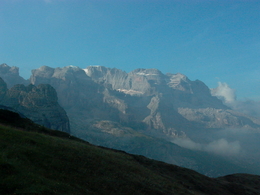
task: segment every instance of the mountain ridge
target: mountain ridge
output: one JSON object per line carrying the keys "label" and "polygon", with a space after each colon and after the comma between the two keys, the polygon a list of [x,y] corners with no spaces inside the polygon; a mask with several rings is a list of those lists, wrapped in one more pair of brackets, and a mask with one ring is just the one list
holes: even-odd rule
{"label": "mountain ridge", "polygon": [[[247,142],[236,142],[232,136],[222,138],[233,129],[239,129],[243,132],[259,132],[260,128],[259,119],[238,113],[232,110],[216,97],[211,95],[210,90],[201,80],[191,81],[183,74],[164,74],[156,69],[136,69],[129,73],[114,68],[112,69],[100,66],[91,66],[85,69],[73,66],[68,66],[61,68],[53,68],[44,66],[32,71],[30,82],[36,86],[43,84],[49,84],[56,90],[59,103],[65,110],[70,120],[71,134],[98,145],[124,150],[131,153],[140,154],[156,159],[190,168],[207,175],[214,176],[229,174],[228,170],[224,171],[219,167],[212,173],[212,167],[208,166],[211,158],[217,161],[217,157],[209,152],[221,150],[240,155],[238,156],[226,156],[218,158],[238,169],[233,172],[241,172],[260,173],[259,162],[255,156],[243,156],[243,160],[239,159]],[[181,139],[183,143],[179,157],[170,150],[176,150],[176,145]],[[190,157],[195,154],[204,153],[208,151],[204,161],[198,158]],[[141,140],[139,135],[151,137],[154,142],[149,142],[147,138]],[[245,159],[254,159],[250,168],[244,169],[249,162]],[[107,124],[110,129],[104,128],[95,128],[103,123]],[[149,149],[153,145],[159,146],[155,149],[159,155]],[[211,147],[211,150],[198,150],[203,147]],[[221,135],[222,129],[227,129],[227,133]],[[225,148],[221,149],[220,143],[225,143]],[[190,149],[186,154],[184,146]],[[258,134],[252,138],[258,138]],[[133,136],[129,136],[131,131]]]}

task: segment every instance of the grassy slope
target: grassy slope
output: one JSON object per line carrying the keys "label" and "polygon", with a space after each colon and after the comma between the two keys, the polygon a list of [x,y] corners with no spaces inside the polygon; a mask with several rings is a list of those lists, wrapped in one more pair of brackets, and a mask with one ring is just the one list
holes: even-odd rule
{"label": "grassy slope", "polygon": [[67,134],[55,131],[48,130],[41,127],[33,126],[37,132],[31,131],[26,131],[1,125],[0,128],[0,194],[96,194],[222,194],[220,195],[229,194],[244,182],[248,185],[242,186],[243,194],[259,194],[260,178],[257,176],[232,176],[236,178],[233,183],[232,178],[226,177],[215,179],[209,178],[191,170],[148,159],[142,156],[130,155],[123,152],[97,147],[72,137]]}
{"label": "grassy slope", "polygon": [[[183,148],[175,144],[165,140],[149,136],[130,128],[123,126],[120,124],[110,121],[100,121],[96,120],[88,125],[85,129],[80,131],[75,128],[71,128],[71,133],[95,145],[101,145],[105,147],[126,151],[127,153],[134,154],[143,155],[149,158],[165,162],[170,164],[174,164],[195,170],[200,173],[212,177],[222,176],[234,173],[243,173],[260,174],[254,167],[247,167],[248,163],[243,164],[231,157],[221,156],[201,151],[194,151]],[[75,127],[75,123],[71,126]]]}

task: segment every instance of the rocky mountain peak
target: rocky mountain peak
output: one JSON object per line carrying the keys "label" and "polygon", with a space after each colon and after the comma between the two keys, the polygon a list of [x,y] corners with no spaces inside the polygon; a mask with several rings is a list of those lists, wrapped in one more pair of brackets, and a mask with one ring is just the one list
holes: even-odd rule
{"label": "rocky mountain peak", "polygon": [[178,84],[182,82],[191,82],[189,78],[185,75],[180,73],[175,74],[169,73],[166,74],[166,75],[170,80],[171,83],[176,83]]}
{"label": "rocky mountain peak", "polygon": [[127,80],[127,73],[121,70],[114,68],[109,68],[102,66],[90,66],[85,69],[84,70],[89,77],[91,77],[92,80],[99,84],[101,84],[108,88],[115,90],[126,89],[130,89],[129,83]]}
{"label": "rocky mountain peak", "polygon": [[[159,85],[164,84],[165,76],[162,72],[157,69],[137,69],[129,73],[130,78],[131,77],[135,77],[137,81],[139,76],[139,80],[143,80],[144,82],[148,82],[151,87],[155,85]],[[141,78],[142,77],[144,78]]]}
{"label": "rocky mountain peak", "polygon": [[70,65],[63,68],[56,68],[54,72],[53,77],[56,78],[65,80],[69,80],[74,81],[80,79],[85,79],[89,80],[89,77],[85,74],[84,70],[78,67]]}
{"label": "rocky mountain peak", "polygon": [[37,69],[31,70],[32,74],[30,78],[31,83],[35,85],[42,83],[45,84],[43,83],[48,83],[48,80],[53,76],[55,69],[47,66],[43,66]]}
{"label": "rocky mountain peak", "polygon": [[197,93],[202,93],[208,95],[206,96],[210,95],[210,90],[203,82],[199,80],[191,81],[187,76],[180,73],[174,74],[168,73],[166,74],[167,78],[166,81],[168,86],[174,89],[182,91],[188,93],[192,94]]}
{"label": "rocky mountain peak", "polygon": [[19,75],[19,68],[14,66],[12,67],[8,66],[8,65],[4,63],[0,65],[0,76],[6,83],[8,88],[10,88],[16,84],[29,84],[29,81],[27,81]]}
{"label": "rocky mountain peak", "polygon": [[85,69],[83,69],[87,75],[93,79],[97,80],[107,74],[107,73],[110,69],[103,66],[89,66]]}
{"label": "rocky mountain peak", "polygon": [[17,67],[11,67],[4,63],[0,65],[0,72],[4,74],[11,73],[15,75],[19,76],[19,68]]}
{"label": "rocky mountain peak", "polygon": [[54,75],[54,70],[56,69],[46,66],[42,66],[38,69],[32,70],[32,74],[35,75],[43,77],[48,77],[46,78],[51,77],[52,77],[53,73]]}
{"label": "rocky mountain peak", "polygon": [[131,73],[136,74],[142,75],[145,76],[152,76],[156,75],[158,76],[163,75],[160,70],[156,69],[148,69],[138,68],[140,69],[136,69],[131,72]]}
{"label": "rocky mountain peak", "polygon": [[58,101],[57,94],[54,88],[48,84],[42,84],[35,86],[31,84],[27,86],[22,84],[18,84],[14,86],[10,89],[5,90],[4,83],[2,82],[3,90],[1,90],[1,97],[0,104],[11,108],[22,114],[36,123],[44,126],[48,128],[59,130],[67,132],[70,132],[70,127],[69,120],[63,108],[59,105],[57,101]]}
{"label": "rocky mountain peak", "polygon": [[184,75],[179,73],[175,74],[174,74],[169,73],[165,75],[169,78],[167,78],[167,85],[172,88],[175,89],[186,92],[190,93],[194,93],[192,91],[191,85],[191,81],[188,78],[188,77]]}
{"label": "rocky mountain peak", "polygon": [[[80,68],[75,66],[70,65],[62,68],[52,68],[47,66],[43,66],[37,69],[32,70],[32,74],[30,80],[32,84],[37,85],[43,83],[48,83],[52,85],[55,84],[52,82],[57,82],[58,80],[56,79],[61,79],[67,82],[67,84],[77,83],[79,79],[80,80],[90,80],[90,79],[86,74],[83,69]],[[51,84],[50,81],[50,80],[52,80]]]}

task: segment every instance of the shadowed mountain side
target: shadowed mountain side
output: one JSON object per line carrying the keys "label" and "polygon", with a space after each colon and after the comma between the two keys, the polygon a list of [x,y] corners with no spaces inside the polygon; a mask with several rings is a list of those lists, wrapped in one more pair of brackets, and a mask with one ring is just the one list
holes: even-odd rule
{"label": "shadowed mountain side", "polygon": [[[142,156],[131,155],[124,152],[95,146],[77,139],[63,132],[54,136],[39,133],[20,130],[6,126],[0,125],[0,194],[7,194],[80,194],[160,194],[165,195],[173,194],[178,195],[182,194],[213,195],[251,195],[260,193],[260,176],[245,174],[230,175],[216,179],[207,177],[191,170],[149,159]],[[25,123],[29,126],[27,119],[20,118],[20,122]],[[52,131],[46,129],[47,133]],[[15,116],[19,119],[19,115]]]}
{"label": "shadowed mountain side", "polygon": [[57,95],[55,89],[49,85],[43,84],[37,86],[37,87],[31,84],[27,86],[21,85],[23,84],[18,84],[14,86],[8,90],[4,81],[0,77],[0,87],[1,91],[0,94],[0,105],[6,106],[11,108],[22,114],[36,123],[44,126],[50,128],[66,132],[70,132],[70,127],[69,120],[64,110],[58,103]]}
{"label": "shadowed mountain side", "polygon": [[84,141],[78,138],[74,137],[69,134],[68,133],[57,130],[52,130],[40,125],[35,123],[31,120],[27,118],[22,114],[21,113],[17,113],[14,109],[8,107],[2,106],[0,106],[0,124],[8,127],[12,127],[16,129],[27,131],[40,133],[44,134],[58,137],[63,138],[75,139],[74,140],[85,142]]}

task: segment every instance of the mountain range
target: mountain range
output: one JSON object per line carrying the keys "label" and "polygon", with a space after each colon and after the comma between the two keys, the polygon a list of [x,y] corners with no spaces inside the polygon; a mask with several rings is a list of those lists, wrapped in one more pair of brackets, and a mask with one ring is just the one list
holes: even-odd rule
{"label": "mountain range", "polygon": [[97,145],[122,150],[134,154],[143,155],[150,158],[193,169],[205,175],[214,177],[239,172],[260,174],[259,159],[256,148],[259,144],[258,140],[260,133],[260,119],[233,110],[212,94],[210,89],[200,80],[192,81],[181,73],[173,74],[169,73],[165,74],[156,69],[137,69],[129,73],[113,68],[108,68],[101,66],[90,66],[85,69],[73,66],[68,66],[61,68],[53,68],[46,66],[33,70],[30,79],[26,80],[20,77],[18,68],[2,64],[0,68],[0,76],[3,80],[1,87],[1,104],[16,110],[37,123],[53,129],[64,131]]}

